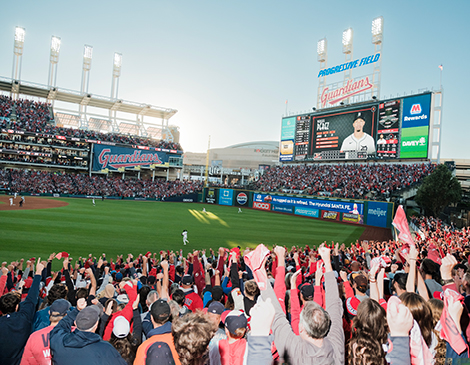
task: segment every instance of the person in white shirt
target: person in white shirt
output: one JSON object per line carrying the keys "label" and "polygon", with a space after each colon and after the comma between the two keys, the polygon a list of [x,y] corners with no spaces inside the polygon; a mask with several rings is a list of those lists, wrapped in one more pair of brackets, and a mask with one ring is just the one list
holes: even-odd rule
{"label": "person in white shirt", "polygon": [[341,151],[350,151],[365,152],[368,154],[373,154],[376,150],[374,141],[372,137],[368,134],[363,131],[365,121],[359,112],[353,123],[354,133],[344,139],[341,147]]}

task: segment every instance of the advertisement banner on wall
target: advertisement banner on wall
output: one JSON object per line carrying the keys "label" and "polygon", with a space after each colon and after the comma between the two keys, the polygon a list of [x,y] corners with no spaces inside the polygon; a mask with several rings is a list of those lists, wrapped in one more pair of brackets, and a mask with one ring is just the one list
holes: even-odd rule
{"label": "advertisement banner on wall", "polygon": [[206,188],[205,202],[209,204],[217,204],[217,199],[219,190],[214,188],[208,188],[207,190]]}
{"label": "advertisement banner on wall", "polygon": [[249,193],[246,191],[235,191],[235,206],[244,207],[248,207],[249,205]]}
{"label": "advertisement banner on wall", "polygon": [[231,189],[220,189],[219,192],[219,199],[218,203],[219,205],[223,205],[232,206],[233,200],[233,190]]}
{"label": "advertisement banner on wall", "polygon": [[408,128],[429,126],[430,118],[431,94],[426,94],[422,95],[405,98],[403,100],[403,109],[402,128]]}
{"label": "advertisement banner on wall", "polygon": [[271,204],[266,202],[253,202],[253,208],[256,209],[270,211],[271,207]]}
{"label": "advertisement banner on wall", "polygon": [[345,213],[351,213],[363,215],[364,204],[360,203],[347,202],[330,200],[325,200],[291,197],[255,193],[253,196],[253,202],[266,202],[278,205],[285,205],[297,207],[304,207],[335,211]]}
{"label": "advertisement banner on wall", "polygon": [[363,224],[363,216],[357,214],[349,213],[343,213],[342,216],[342,221],[345,222],[360,224]]}
{"label": "advertisement banner on wall", "polygon": [[110,171],[121,171],[120,169],[132,168],[133,169],[140,166],[162,165],[167,166],[169,161],[169,157],[167,153],[154,150],[144,150],[125,147],[119,147],[106,145],[94,144],[93,147],[93,171],[100,171],[106,169]]}
{"label": "advertisement banner on wall", "polygon": [[388,209],[389,203],[381,202],[376,202],[370,201],[368,204],[367,225],[387,228]]}
{"label": "advertisement banner on wall", "polygon": [[291,206],[277,205],[273,205],[272,207],[272,211],[280,212],[284,213],[288,213],[292,214],[293,212],[293,207]]}
{"label": "advertisement banner on wall", "polygon": [[321,214],[322,219],[325,219],[334,220],[338,221],[339,219],[340,214],[338,212],[326,211],[322,211],[322,216]]}
{"label": "advertisement banner on wall", "polygon": [[421,127],[407,128],[402,129],[401,143],[400,154],[400,158],[427,158],[428,152],[428,126]]}
{"label": "advertisement banner on wall", "polygon": [[295,211],[294,214],[299,215],[316,218],[319,218],[319,211],[318,209],[314,209],[301,207],[295,207]]}

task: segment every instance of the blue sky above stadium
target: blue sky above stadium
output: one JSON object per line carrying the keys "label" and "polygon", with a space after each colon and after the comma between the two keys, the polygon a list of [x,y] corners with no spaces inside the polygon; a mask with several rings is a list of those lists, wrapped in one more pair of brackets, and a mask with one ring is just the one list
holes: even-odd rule
{"label": "blue sky above stadium", "polygon": [[[10,1],[2,6],[0,76],[11,77],[15,26],[26,28],[21,80],[47,84],[51,35],[59,36],[62,40],[57,78],[57,87],[75,90],[80,89],[83,48],[86,43],[94,47],[89,90],[92,94],[110,96],[113,52],[122,53],[122,71],[119,87],[119,98],[178,109],[178,113],[169,122],[180,127],[182,147],[187,151],[204,152],[211,134],[211,147],[220,147],[256,140],[280,140],[281,117],[287,111],[295,113],[309,111],[316,105],[319,65],[316,52],[317,41],[325,36],[328,40],[328,66],[338,65],[344,62],[341,45],[342,31],[350,27],[354,29],[354,59],[371,55],[375,51],[371,42],[371,20],[378,16],[384,16],[384,38],[381,97],[410,94],[426,88],[439,89],[439,65],[443,64],[444,107],[441,158],[470,158],[466,144],[469,130],[467,112],[469,73],[466,64],[470,56],[467,35],[470,26],[467,19],[470,9],[470,2],[464,0],[448,2],[436,1],[397,1],[392,3],[380,1],[338,1],[332,2],[306,1],[221,1],[191,0],[169,1],[77,1]],[[352,77],[362,76],[365,71],[358,69]]]}

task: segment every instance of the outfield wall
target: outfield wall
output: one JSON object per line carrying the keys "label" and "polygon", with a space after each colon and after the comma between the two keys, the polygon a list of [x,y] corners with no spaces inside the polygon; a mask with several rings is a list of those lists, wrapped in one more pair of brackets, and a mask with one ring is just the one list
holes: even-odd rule
{"label": "outfield wall", "polygon": [[394,209],[394,203],[363,200],[345,199],[327,198],[288,194],[255,192],[251,191],[219,188],[204,188],[203,195],[203,202],[207,204],[212,204],[241,207],[247,207],[260,210],[284,213],[328,220],[387,228],[390,228]]}

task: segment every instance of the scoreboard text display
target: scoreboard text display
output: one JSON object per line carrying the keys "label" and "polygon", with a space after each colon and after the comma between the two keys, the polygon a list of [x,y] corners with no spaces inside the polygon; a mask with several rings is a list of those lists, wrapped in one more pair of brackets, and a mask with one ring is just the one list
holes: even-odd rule
{"label": "scoreboard text display", "polygon": [[428,158],[428,141],[431,99],[431,93],[419,95],[366,104],[336,108],[327,112],[318,112],[288,117],[282,120],[281,133],[280,162],[297,161],[358,160],[391,160],[401,158]]}

